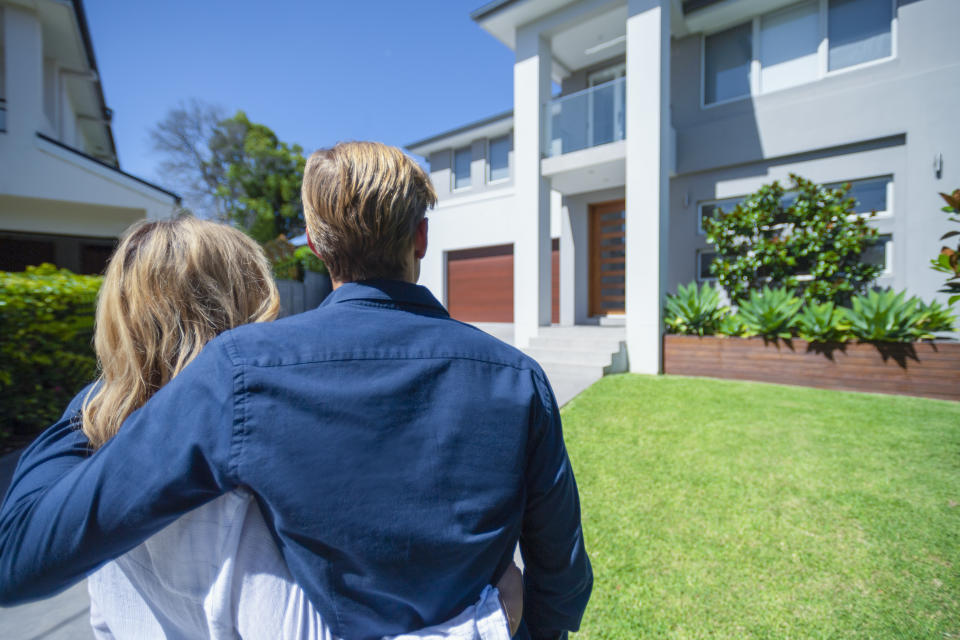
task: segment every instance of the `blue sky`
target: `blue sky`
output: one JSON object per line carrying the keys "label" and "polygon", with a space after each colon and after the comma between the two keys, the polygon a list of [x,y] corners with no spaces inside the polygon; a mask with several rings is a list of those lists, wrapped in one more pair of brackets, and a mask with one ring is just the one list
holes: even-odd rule
{"label": "blue sky", "polygon": [[484,4],[484,0],[269,0],[166,0],[162,3],[121,0],[84,0],[107,103],[115,112],[113,125],[122,168],[136,175],[165,183],[155,169],[160,159],[152,150],[148,132],[177,102],[194,97],[221,105],[230,112],[243,108],[251,119],[269,125],[284,141],[300,143],[308,151],[348,139],[370,139],[400,145],[512,108],[512,52],[469,19],[470,11]]}

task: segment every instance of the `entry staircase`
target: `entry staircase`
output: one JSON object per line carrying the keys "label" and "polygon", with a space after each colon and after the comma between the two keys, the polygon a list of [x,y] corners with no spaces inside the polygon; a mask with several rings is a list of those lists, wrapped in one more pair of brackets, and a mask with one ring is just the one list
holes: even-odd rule
{"label": "entry staircase", "polygon": [[621,326],[551,326],[539,328],[538,335],[531,339],[530,346],[523,351],[537,360],[547,375],[561,407],[575,396],[605,375],[627,371],[627,362],[625,344],[625,328]]}

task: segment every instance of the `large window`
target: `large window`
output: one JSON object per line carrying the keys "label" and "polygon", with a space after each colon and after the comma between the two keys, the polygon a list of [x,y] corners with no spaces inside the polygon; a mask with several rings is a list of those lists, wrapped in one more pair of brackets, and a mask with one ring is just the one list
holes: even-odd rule
{"label": "large window", "polygon": [[509,154],[512,148],[512,136],[508,134],[497,138],[490,139],[489,144],[489,171],[488,182],[494,182],[509,179]]}
{"label": "large window", "polygon": [[454,159],[453,186],[454,190],[469,188],[471,185],[471,172],[472,154],[471,147],[468,146],[454,151]]}
{"label": "large window", "polygon": [[[890,215],[891,211],[891,200],[892,178],[888,176],[859,180],[849,181],[850,188],[847,196],[856,200],[854,211],[859,214],[874,212],[881,216]],[[831,188],[838,188],[842,183],[826,185]]]}
{"label": "large window", "polygon": [[816,80],[836,71],[894,56],[894,0],[806,0],[789,7],[758,16],[750,21],[703,37],[703,102],[705,106],[777,90]]}

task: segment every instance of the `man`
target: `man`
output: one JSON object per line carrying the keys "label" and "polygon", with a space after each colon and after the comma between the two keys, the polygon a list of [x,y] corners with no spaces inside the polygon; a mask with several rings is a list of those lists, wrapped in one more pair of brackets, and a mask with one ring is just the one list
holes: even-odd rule
{"label": "man", "polygon": [[468,605],[509,566],[517,539],[525,560],[525,620],[518,637],[557,638],[578,627],[593,583],[582,539],[577,489],[563,443],[558,407],[542,370],[530,358],[473,328],[453,320],[427,290],[414,284],[427,246],[426,210],[437,200],[427,175],[398,149],[374,143],[346,143],[311,155],[304,174],[303,199],[310,243],[328,266],[336,289],[319,309],[276,322],[239,327],[210,342],[198,358],[128,419],[118,435],[86,460],[75,438],[34,452],[0,514],[0,602],[10,604],[51,594],[133,547],[187,511],[239,485],[252,489],[291,573],[338,637],[365,639],[395,634],[445,620]]}

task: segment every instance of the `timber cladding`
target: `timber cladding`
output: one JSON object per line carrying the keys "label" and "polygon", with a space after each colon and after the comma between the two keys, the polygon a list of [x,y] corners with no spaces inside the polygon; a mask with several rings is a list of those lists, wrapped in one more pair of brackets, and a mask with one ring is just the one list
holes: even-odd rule
{"label": "timber cladding", "polygon": [[960,343],[927,342],[907,343],[882,343],[812,344],[799,339],[770,341],[760,338],[666,335],[664,339],[663,363],[664,373],[670,374],[756,381],[842,390],[918,396],[948,400],[960,401]]}

